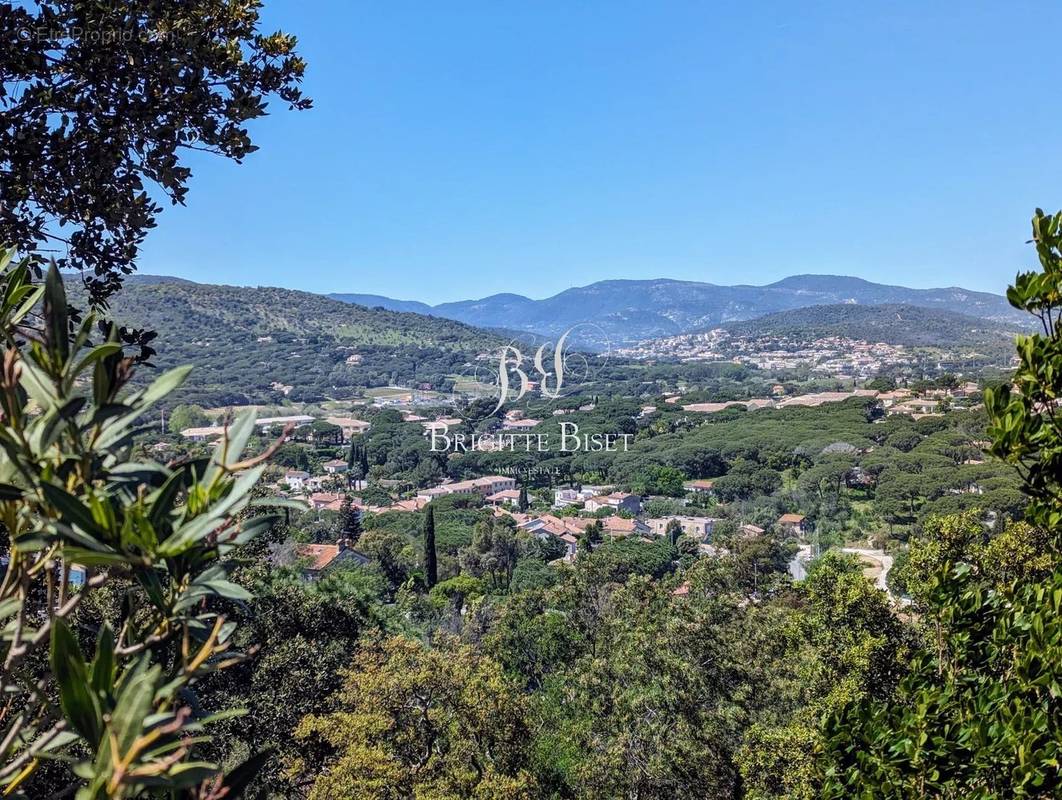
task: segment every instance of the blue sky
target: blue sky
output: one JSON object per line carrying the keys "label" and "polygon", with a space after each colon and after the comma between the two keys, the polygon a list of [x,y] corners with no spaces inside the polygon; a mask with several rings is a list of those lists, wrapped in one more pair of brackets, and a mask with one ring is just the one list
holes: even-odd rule
{"label": "blue sky", "polygon": [[306,2],[265,0],[265,28],[293,31],[309,64],[305,86],[316,107],[304,113],[285,112],[279,104],[251,130],[261,149],[239,165],[197,154],[187,208],[167,208],[148,239],[140,269],[212,282],[382,294],[434,303],[510,291],[538,298],[601,279],[666,277],[722,283],[764,283],[803,272],[846,274],[917,287],[957,285],[1000,293],[1017,270],[1031,264],[1027,222],[1035,206],[1062,207],[1062,166],[1057,147],[1062,115],[1053,87],[1062,59],[1057,43],[1062,7],[1040,2],[739,3],[600,0],[489,0],[485,2]]}

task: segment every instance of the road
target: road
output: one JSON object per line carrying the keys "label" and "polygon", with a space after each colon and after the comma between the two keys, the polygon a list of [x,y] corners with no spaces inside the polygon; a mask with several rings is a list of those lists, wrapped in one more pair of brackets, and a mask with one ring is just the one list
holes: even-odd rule
{"label": "road", "polygon": [[883,550],[854,548],[842,548],[842,552],[850,553],[866,557],[875,560],[881,564],[881,570],[876,579],[875,584],[881,590],[892,596],[887,584],[887,576],[893,565],[894,560],[892,556],[888,555]]}
{"label": "road", "polygon": [[811,561],[812,545],[802,545],[788,566],[789,572],[794,581],[798,581],[802,580],[807,576],[806,567],[807,563]]}
{"label": "road", "polygon": [[[893,566],[894,558],[881,550],[864,548],[841,548],[843,552],[865,557],[880,563],[881,567],[879,574],[875,577],[875,586],[895,600],[904,601],[894,596],[887,585],[887,576]],[[804,580],[807,574],[807,565],[812,559],[812,545],[802,545],[787,567],[791,576],[796,581]]]}

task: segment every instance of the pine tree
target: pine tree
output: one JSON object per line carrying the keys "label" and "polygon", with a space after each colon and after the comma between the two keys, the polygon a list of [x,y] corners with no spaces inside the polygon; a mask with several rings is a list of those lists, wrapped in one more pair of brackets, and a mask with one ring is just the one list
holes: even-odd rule
{"label": "pine tree", "polygon": [[434,508],[428,504],[424,530],[424,564],[427,587],[432,588],[438,581],[437,558],[435,536]]}

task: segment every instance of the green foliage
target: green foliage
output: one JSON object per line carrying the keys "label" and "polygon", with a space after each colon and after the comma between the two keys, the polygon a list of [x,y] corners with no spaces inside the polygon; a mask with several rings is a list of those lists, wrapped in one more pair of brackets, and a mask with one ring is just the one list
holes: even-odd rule
{"label": "green foliage", "polygon": [[937,307],[929,308],[891,303],[871,304],[841,304],[811,306],[763,316],[747,322],[732,323],[728,327],[733,335],[785,337],[798,342],[808,342],[831,336],[841,336],[853,339],[914,347],[968,348],[1001,356],[1008,345],[1011,331],[1018,326],[1010,326]]}
{"label": "green foliage", "polygon": [[338,697],[339,711],[304,718],[297,732],[301,740],[321,739],[335,750],[326,769],[318,773],[308,797],[312,800],[330,800],[337,797],[365,800],[391,795],[405,797],[473,797],[485,800],[529,800],[537,796],[533,777],[527,773],[525,752],[529,742],[525,700],[493,660],[476,653],[471,647],[438,641],[432,650],[402,637],[368,642],[357,650],[346,684]]}
{"label": "green foliage", "polygon": [[673,467],[663,466],[654,466],[645,470],[636,482],[632,482],[632,487],[635,492],[643,496],[653,494],[674,497],[681,497],[685,494],[684,485],[686,478],[683,472]]}
{"label": "green foliage", "polygon": [[511,519],[507,518],[488,517],[477,525],[470,545],[462,550],[461,556],[462,568],[475,577],[484,578],[495,591],[508,591],[516,565],[526,546],[525,536],[516,531]]}
{"label": "green foliage", "polygon": [[239,581],[254,591],[254,597],[243,611],[242,623],[235,636],[235,646],[253,655],[228,670],[207,677],[196,691],[198,702],[204,709],[242,707],[248,714],[219,721],[215,739],[216,757],[230,759],[244,753],[267,752],[273,754],[251,784],[255,792],[280,797],[294,796],[305,779],[288,771],[296,758],[320,768],[328,754],[293,738],[296,728],[303,716],[331,711],[335,694],[342,683],[341,672],[349,667],[351,655],[363,634],[391,626],[379,605],[381,583],[370,571],[356,568],[331,570],[317,581],[307,582],[285,571],[268,569],[264,549],[243,555],[247,565]]}
{"label": "green foliage", "polygon": [[[194,362],[197,369],[180,395],[183,402],[212,406],[299,401],[316,401],[340,392],[404,382],[428,383],[439,389],[452,388],[452,375],[461,372],[472,356],[500,345],[499,337],[463,324],[439,318],[364,308],[310,293],[286,289],[219,286],[179,281],[147,283],[134,278],[110,302],[111,313],[124,323],[158,331],[156,363],[161,367]],[[273,384],[293,386],[287,394]],[[359,356],[357,363],[346,363],[351,354]]]}
{"label": "green foliage", "polygon": [[0,141],[0,189],[6,210],[0,223],[0,240],[30,252],[57,238],[65,244],[60,266],[88,272],[93,301],[102,301],[115,292],[132,269],[145,233],[154,227],[161,208],[145,186],[153,183],[169,201],[183,204],[192,170],[180,158],[193,148],[239,161],[256,150],[245,125],[266,114],[267,100],[274,96],[296,110],[311,106],[299,89],[305,65],[295,51],[295,37],[281,32],[261,34],[258,3],[217,3],[210,0],[169,4],[141,1],[120,3],[70,2],[0,3],[0,24],[6,41],[0,59],[5,89],[0,95],[5,134]]}
{"label": "green foliage", "polygon": [[1062,258],[1059,233],[1062,216],[1047,217],[1037,209],[1032,229],[1043,272],[1020,274],[1007,294],[1011,303],[1040,317],[1043,333],[1018,338],[1017,394],[1006,387],[986,390],[985,400],[991,420],[991,452],[1018,467],[1031,500],[1027,525],[1011,526],[994,543],[977,517],[957,516],[927,526],[927,541],[913,543],[905,569],[906,584],[923,608],[925,645],[914,657],[910,672],[892,694],[855,701],[831,716],[826,725],[828,774],[824,796],[872,798],[940,797],[980,799],[1057,797],[1062,791],[1062,725],[1062,576],[1058,535],[1062,526],[1062,434],[1054,410],[1062,367],[1062,335],[1057,316],[1062,300]]}
{"label": "green foliage", "polygon": [[594,549],[592,556],[596,567],[600,569],[614,581],[623,581],[632,575],[639,575],[659,578],[674,570],[674,560],[677,554],[673,545],[665,539],[649,542],[636,536],[610,542],[606,542]]}
{"label": "green foliage", "polygon": [[991,418],[991,452],[1021,470],[1026,490],[1033,499],[1028,513],[1030,521],[1053,532],[1062,529],[1062,421],[1056,413],[1062,394],[1062,237],[1062,212],[1048,216],[1038,209],[1032,221],[1033,239],[1042,271],[1020,273],[1006,295],[1013,306],[1029,312],[1040,320],[1042,332],[1017,338],[1017,349],[1020,362],[1013,379],[1014,392],[1009,384],[985,390],[985,403]]}
{"label": "green foliage", "polygon": [[172,433],[177,434],[189,428],[209,426],[210,422],[202,407],[194,404],[181,404],[172,409],[167,424],[168,430]]}
{"label": "green foliage", "polygon": [[905,798],[915,796],[952,797],[974,800],[1057,797],[1062,785],[1058,765],[1062,749],[1060,690],[1062,683],[1062,576],[1057,573],[1047,581],[1020,585],[1012,594],[986,590],[967,565],[959,565],[935,583],[929,598],[938,632],[926,649],[915,658],[911,671],[891,698],[860,702],[831,719],[827,727],[830,754],[834,760],[825,798]]}
{"label": "green foliage", "polygon": [[[272,526],[275,516],[255,514],[251,492],[264,468],[261,458],[240,461],[255,423],[252,414],[239,416],[209,460],[169,466],[128,460],[139,419],[182,383],[188,368],[163,373],[147,389],[127,391],[134,365],[112,336],[93,344],[94,316],[72,324],[59,271],[53,264],[43,288],[31,285],[28,262],[12,265],[10,251],[0,261],[0,334],[3,338],[3,367],[0,373],[0,512],[9,560],[0,585],[0,608],[7,619],[5,665],[0,681],[11,716],[0,754],[0,776],[9,794],[24,786],[35,797],[34,780],[44,759],[70,761],[78,798],[160,796],[218,780],[219,765],[195,758],[206,720],[193,719],[184,699],[199,680],[240,660],[231,649],[236,624],[228,620],[230,603],[249,600],[251,594],[227,578],[226,561],[232,550]],[[117,626],[80,619],[80,605],[111,588],[124,594]],[[92,658],[74,632],[83,626],[95,641]],[[79,588],[69,582],[73,569],[83,570],[84,582]],[[43,295],[40,316],[29,313]],[[48,666],[41,659],[43,648],[50,647]]]}
{"label": "green foliage", "polygon": [[517,563],[513,573],[511,588],[513,592],[523,592],[550,588],[559,582],[560,576],[556,570],[537,558],[521,558]]}
{"label": "green foliage", "polygon": [[434,508],[429,504],[426,513],[423,537],[424,541],[424,565],[426,585],[430,590],[438,581],[438,573],[435,532]]}

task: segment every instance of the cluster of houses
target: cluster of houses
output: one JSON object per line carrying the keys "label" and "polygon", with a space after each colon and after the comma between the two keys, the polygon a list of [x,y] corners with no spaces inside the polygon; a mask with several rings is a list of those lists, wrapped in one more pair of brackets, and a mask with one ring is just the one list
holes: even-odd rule
{"label": "cluster of houses", "polygon": [[[579,541],[591,523],[606,541],[636,536],[647,539],[671,535],[677,526],[683,535],[696,540],[705,554],[716,555],[724,552],[711,543],[717,518],[687,514],[642,518],[643,498],[634,493],[619,491],[610,486],[578,486],[555,489],[551,513],[526,513],[515,476],[489,475],[464,480],[443,482],[385,506],[368,506],[352,493],[364,488],[364,482],[345,480],[348,464],[344,459],[334,459],[321,464],[321,474],[313,475],[303,470],[288,469],[279,482],[293,495],[305,499],[310,509],[338,512],[347,504],[358,513],[416,512],[440,497],[459,495],[479,497],[498,514],[511,517],[519,529],[541,539],[555,539],[563,545],[563,560],[575,559]],[[340,540],[333,544],[299,544],[297,554],[309,579],[315,579],[336,565],[349,562],[364,563],[369,560],[347,541]],[[289,425],[301,427],[318,421],[308,414],[259,418],[255,423],[262,432]],[[370,423],[352,418],[336,416],[323,420],[339,428],[345,442],[366,431]],[[211,441],[225,434],[224,426],[188,428],[181,434],[190,441]],[[794,536],[806,532],[806,520],[799,514],[785,514],[776,522],[779,528]],[[460,425],[462,420],[443,418],[427,421],[412,414],[405,421],[423,426],[426,435],[439,428]],[[526,418],[518,411],[508,413],[501,426],[508,431],[538,426],[540,420]],[[689,495],[709,495],[713,489],[713,480],[688,480],[683,487]],[[840,393],[824,393],[803,399],[809,405],[846,398]],[[764,529],[754,525],[744,525],[740,530],[745,537],[764,534]],[[685,408],[701,411],[717,410],[728,404],[699,404]],[[651,415],[656,409],[648,406],[642,413]],[[788,403],[801,403],[801,398],[790,398]],[[571,514],[580,508],[582,517]]]}

